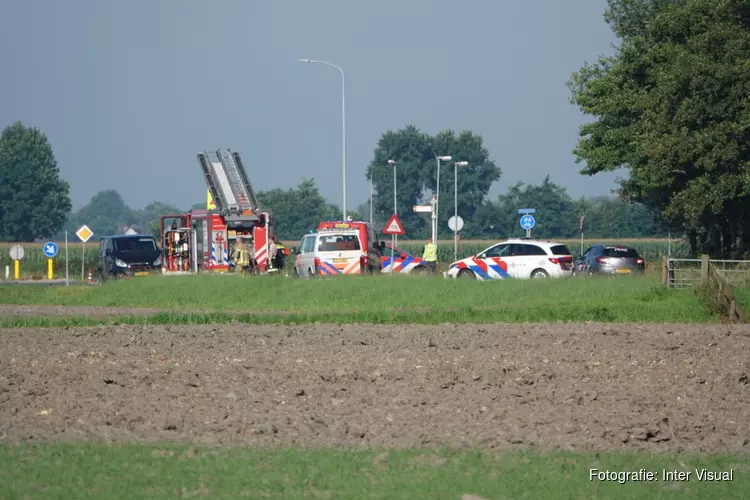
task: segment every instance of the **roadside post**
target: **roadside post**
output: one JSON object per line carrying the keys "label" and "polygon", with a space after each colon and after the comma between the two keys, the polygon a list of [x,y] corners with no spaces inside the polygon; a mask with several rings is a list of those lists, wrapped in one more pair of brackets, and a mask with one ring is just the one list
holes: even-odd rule
{"label": "roadside post", "polygon": [[49,242],[44,245],[43,250],[44,255],[48,258],[48,280],[54,280],[54,259],[58,253],[59,249],[57,244],[53,242]]}
{"label": "roadside post", "polygon": [[584,215],[581,215],[579,219],[580,244],[580,252],[581,256],[583,255],[584,241]]}
{"label": "roadside post", "polygon": [[25,253],[23,247],[19,245],[15,245],[11,247],[9,253],[11,258],[14,262],[14,280],[20,280],[21,262],[24,257]]}
{"label": "roadside post", "polygon": [[82,241],[82,257],[81,270],[82,268],[81,277],[81,283],[84,283],[86,279],[85,274],[85,245],[88,240],[92,237],[94,233],[88,226],[84,224],[76,232],[77,237]]}
{"label": "roadside post", "polygon": [[459,216],[453,216],[449,217],[448,224],[449,228],[454,232],[454,261],[458,261],[458,235],[464,225],[463,219]]}
{"label": "roadside post", "polygon": [[396,235],[404,235],[405,232],[401,223],[396,213],[394,213],[384,228],[382,232],[392,236],[391,255],[391,274],[394,275],[395,262],[394,260],[395,256],[394,241]]}
{"label": "roadside post", "polygon": [[535,225],[535,218],[531,214],[535,213],[535,209],[531,208],[526,208],[524,209],[518,209],[518,214],[524,214],[520,219],[520,224],[523,229],[526,230],[526,238],[531,238],[531,232]]}
{"label": "roadside post", "polygon": [[431,204],[427,205],[413,205],[412,209],[414,213],[431,213],[431,239],[435,244],[436,240],[436,236],[435,217],[435,198],[433,197]]}
{"label": "roadside post", "polygon": [[66,275],[66,286],[70,286],[69,277],[69,268],[68,247],[68,233],[69,232],[65,231],[65,253]]}

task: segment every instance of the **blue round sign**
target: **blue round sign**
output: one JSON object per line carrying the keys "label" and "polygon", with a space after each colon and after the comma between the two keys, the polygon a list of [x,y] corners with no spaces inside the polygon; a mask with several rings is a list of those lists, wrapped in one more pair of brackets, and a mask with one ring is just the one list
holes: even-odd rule
{"label": "blue round sign", "polygon": [[52,242],[49,242],[44,245],[43,250],[44,255],[48,257],[49,258],[53,258],[57,255],[58,251],[58,247],[56,243]]}
{"label": "blue round sign", "polygon": [[520,220],[520,224],[523,229],[528,230],[532,229],[535,225],[535,220],[533,216],[528,214],[523,216],[522,216]]}

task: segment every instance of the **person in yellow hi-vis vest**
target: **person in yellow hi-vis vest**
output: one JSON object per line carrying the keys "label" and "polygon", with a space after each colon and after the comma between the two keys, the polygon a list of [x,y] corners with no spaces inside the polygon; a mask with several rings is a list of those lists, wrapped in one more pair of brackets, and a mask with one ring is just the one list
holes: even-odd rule
{"label": "person in yellow hi-vis vest", "polygon": [[239,238],[237,242],[236,246],[232,254],[231,259],[235,264],[236,268],[236,271],[242,274],[249,268],[250,264],[250,254],[245,243],[243,239]]}
{"label": "person in yellow hi-vis vest", "polygon": [[426,242],[423,248],[422,257],[425,266],[429,272],[434,274],[437,270],[437,246],[433,244],[431,239]]}

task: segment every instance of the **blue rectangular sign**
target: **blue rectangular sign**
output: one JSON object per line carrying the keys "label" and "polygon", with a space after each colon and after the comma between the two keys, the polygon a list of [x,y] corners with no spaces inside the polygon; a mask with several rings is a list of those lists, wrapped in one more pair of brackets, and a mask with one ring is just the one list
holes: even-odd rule
{"label": "blue rectangular sign", "polygon": [[535,213],[535,209],[531,208],[525,208],[523,209],[518,209],[518,214],[531,214]]}

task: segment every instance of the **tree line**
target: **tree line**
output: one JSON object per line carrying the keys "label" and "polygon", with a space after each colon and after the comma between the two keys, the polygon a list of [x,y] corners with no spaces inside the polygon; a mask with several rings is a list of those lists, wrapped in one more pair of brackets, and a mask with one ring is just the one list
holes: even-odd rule
{"label": "tree line", "polygon": [[[579,235],[579,214],[585,214],[585,235],[592,238],[657,237],[667,236],[667,230],[656,223],[652,213],[641,205],[628,203],[613,197],[582,198],[574,201],[563,188],[546,178],[540,185],[518,184],[510,188],[507,193],[482,205],[475,218],[481,222],[466,226],[475,228],[461,232],[463,239],[494,239],[523,236],[516,209],[533,205],[536,209],[537,224],[534,231],[535,236],[546,238],[571,238]],[[130,208],[116,190],[106,190],[98,193],[81,209],[70,214],[67,220],[54,237],[61,240],[65,230],[70,236],[85,223],[99,236],[124,233],[128,228],[158,237],[160,215],[185,213],[188,209],[206,209],[205,201],[183,208],[155,201],[140,209]],[[274,214],[275,233],[283,240],[295,240],[315,228],[321,220],[340,220],[340,208],[336,205],[328,203],[318,189],[313,179],[303,179],[296,187],[288,189],[275,189],[256,193],[260,203]],[[354,219],[369,220],[369,200],[356,211],[350,212]],[[393,209],[383,214],[374,213],[374,224],[379,228],[384,227]],[[406,235],[405,239],[427,238],[429,229],[420,228]],[[447,218],[441,222],[447,227]]]}
{"label": "tree line", "polygon": [[[581,175],[592,175],[621,168],[629,170],[614,197],[572,199],[563,188],[546,178],[539,184],[517,184],[495,199],[488,198],[489,189],[503,174],[483,144],[482,136],[469,131],[445,131],[431,137],[412,125],[382,134],[365,175],[374,192],[372,208],[367,200],[352,217],[369,218],[371,208],[375,219],[383,225],[393,211],[393,167],[396,172],[397,211],[410,238],[427,238],[430,225],[425,215],[412,212],[412,206],[426,203],[439,190],[439,237],[452,236],[446,221],[454,213],[453,186],[458,185],[457,211],[464,220],[463,238],[497,238],[520,235],[517,208],[536,208],[535,236],[560,238],[577,236],[579,217],[583,214],[585,235],[596,237],[687,235],[692,253],[705,252],[715,257],[742,257],[750,245],[750,109],[747,98],[750,91],[750,3],[744,0],[609,0],[604,19],[619,40],[613,55],[586,64],[567,81],[572,103],[593,120],[580,127],[578,142],[573,152],[577,162],[585,162]],[[72,229],[83,220],[99,235],[118,231],[122,226],[133,225],[152,232],[155,217],[164,212],[182,211],[157,201],[139,210],[130,209],[115,190],[96,194],[87,206],[72,214],[68,183],[61,179],[52,149],[43,133],[17,122],[0,133],[0,240],[29,241]],[[303,179],[297,187],[256,193],[262,204],[276,213],[276,232],[284,239],[297,239],[322,219],[337,217],[338,208],[324,200],[312,179]],[[443,163],[437,188],[437,157],[445,155],[467,163],[454,179],[453,163]]]}
{"label": "tree line", "polygon": [[[424,202],[429,196],[429,184],[437,180],[431,151],[439,144],[440,150],[457,158],[469,158],[474,162],[463,168],[459,177],[459,213],[467,221],[461,233],[463,239],[505,238],[523,235],[516,209],[527,207],[536,208],[535,236],[549,238],[567,238],[579,235],[579,215],[585,215],[585,235],[605,238],[666,236],[667,230],[644,205],[609,197],[571,199],[565,188],[550,181],[548,176],[540,185],[515,184],[495,199],[487,199],[487,193],[494,179],[500,178],[500,170],[492,163],[480,137],[470,132],[454,133],[448,130],[432,139],[412,125],[400,130],[385,132],[365,175],[373,182],[373,222],[378,227],[384,227],[393,212],[393,173],[384,158],[399,158],[396,165],[399,212],[407,233],[404,239],[424,239],[430,236],[429,216],[412,212],[411,206]],[[47,139],[40,131],[16,123],[0,134],[0,169],[7,180],[0,187],[7,203],[0,204],[0,227],[3,240],[23,242],[43,238],[63,239],[65,230],[70,238],[85,223],[98,236],[122,234],[129,229],[159,237],[159,216],[206,208],[205,200],[186,207],[155,201],[140,209],[130,207],[117,190],[109,189],[96,193],[85,206],[72,213],[68,192],[70,186],[62,180]],[[295,188],[260,191],[255,194],[263,206],[274,214],[275,233],[282,239],[293,240],[316,228],[319,221],[340,218],[340,207],[327,201],[312,179],[304,178]],[[452,235],[447,225],[448,217],[453,214],[453,173],[449,163],[441,180],[440,237],[446,238]],[[356,220],[369,220],[370,199],[348,214]],[[42,200],[38,205],[42,209],[24,209],[37,197]]]}

